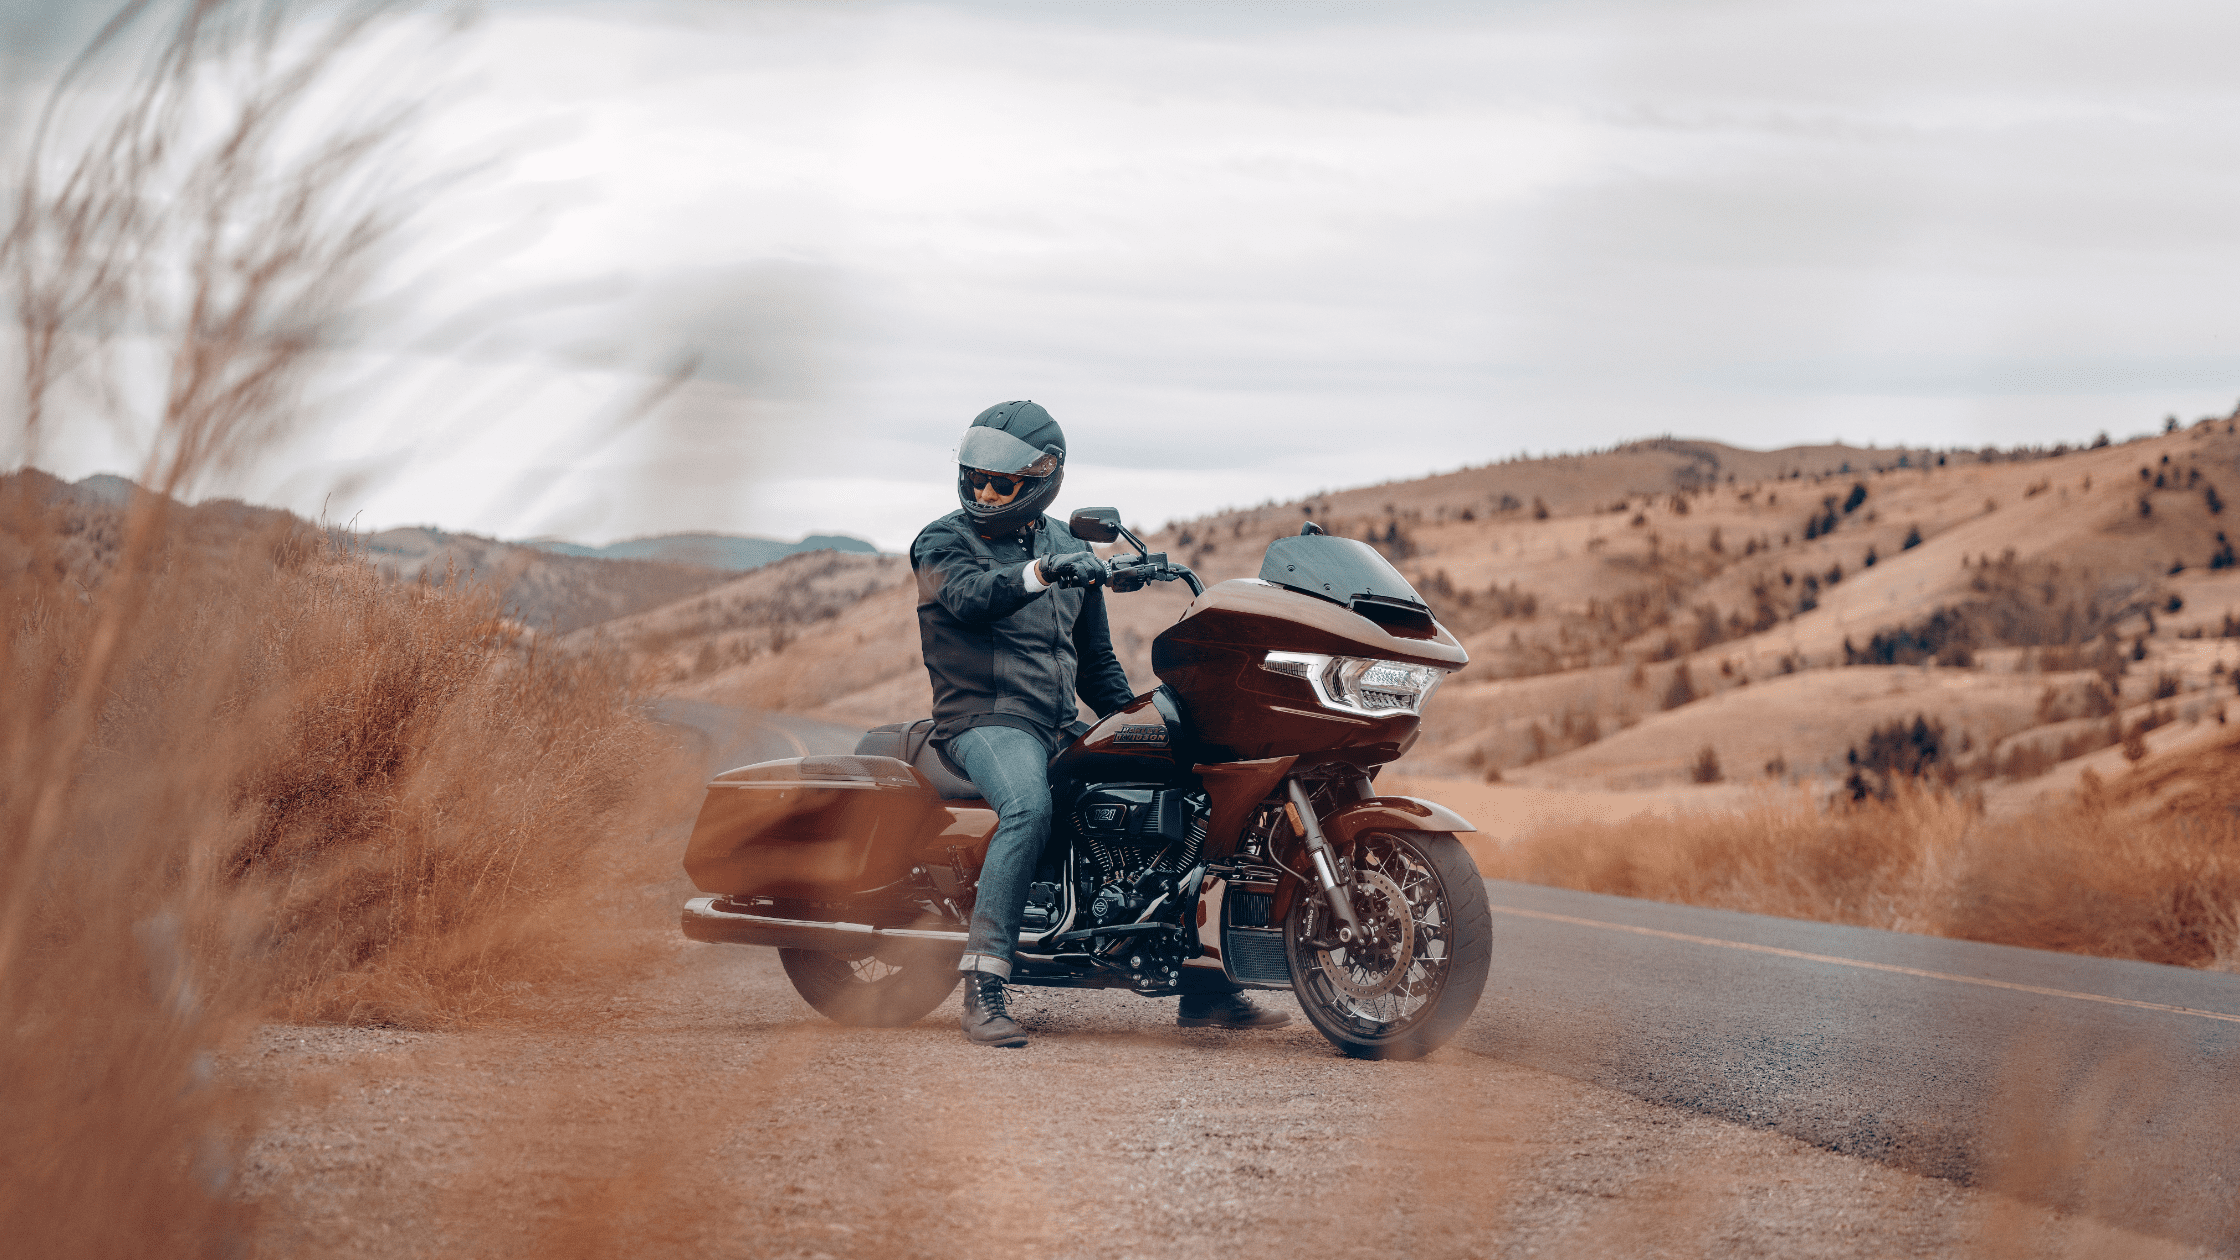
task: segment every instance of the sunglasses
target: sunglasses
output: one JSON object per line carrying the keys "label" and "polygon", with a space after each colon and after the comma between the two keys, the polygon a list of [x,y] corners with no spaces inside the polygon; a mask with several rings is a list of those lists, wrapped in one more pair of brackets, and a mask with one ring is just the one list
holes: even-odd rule
{"label": "sunglasses", "polygon": [[1030,479],[1011,475],[995,474],[976,469],[967,469],[964,474],[967,484],[975,491],[992,486],[999,496],[1011,496]]}

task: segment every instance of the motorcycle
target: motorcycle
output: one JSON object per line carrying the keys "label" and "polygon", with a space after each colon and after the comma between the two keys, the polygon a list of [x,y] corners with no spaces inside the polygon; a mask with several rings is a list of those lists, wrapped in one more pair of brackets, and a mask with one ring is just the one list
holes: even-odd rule
{"label": "motorcycle", "polygon": [[[1489,969],[1491,926],[1484,884],[1456,834],[1476,829],[1456,812],[1427,799],[1377,794],[1374,777],[1416,741],[1424,703],[1468,655],[1399,572],[1370,546],[1308,525],[1269,544],[1258,576],[1205,587],[1187,566],[1150,551],[1111,508],[1087,508],[1068,522],[1076,538],[1133,547],[1108,563],[1105,581],[1114,593],[1183,580],[1194,600],[1152,646],[1157,687],[1083,731],[1050,761],[1054,821],[1029,893],[1010,984],[1127,989],[1152,997],[1185,992],[1202,980],[1293,992],[1308,1019],[1337,1048],[1359,1058],[1417,1058],[1451,1039],[1476,1007]],[[683,860],[699,895],[683,908],[683,933],[696,941],[776,947],[794,988],[818,1012],[849,1026],[907,1026],[935,1009],[956,985],[975,889],[997,816],[929,739],[931,719],[869,731],[854,753],[762,762],[713,777]]]}

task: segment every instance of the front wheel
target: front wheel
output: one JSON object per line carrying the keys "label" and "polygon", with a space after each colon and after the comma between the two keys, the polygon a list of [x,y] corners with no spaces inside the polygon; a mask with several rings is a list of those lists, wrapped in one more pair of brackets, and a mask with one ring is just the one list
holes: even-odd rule
{"label": "front wheel", "polygon": [[899,1027],[912,1024],[939,1006],[955,987],[960,976],[953,955],[942,956],[939,951],[914,950],[888,959],[872,953],[856,958],[818,951],[782,948],[778,951],[787,976],[801,997],[822,1014],[840,1024],[859,1027]]}
{"label": "front wheel", "polygon": [[1365,937],[1347,946],[1325,949],[1316,945],[1334,930],[1328,906],[1312,888],[1296,899],[1285,923],[1285,945],[1299,1004],[1320,1033],[1351,1057],[1414,1059],[1440,1047],[1458,1031],[1477,1005],[1490,966],[1491,918],[1482,878],[1461,843],[1448,833],[1372,832],[1360,838],[1353,860],[1353,899]]}

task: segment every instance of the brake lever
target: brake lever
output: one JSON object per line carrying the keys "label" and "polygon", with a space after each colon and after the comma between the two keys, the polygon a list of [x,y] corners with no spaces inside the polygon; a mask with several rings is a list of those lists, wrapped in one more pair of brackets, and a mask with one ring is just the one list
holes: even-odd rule
{"label": "brake lever", "polygon": [[1120,556],[1109,561],[1107,584],[1116,593],[1137,591],[1152,582],[1186,581],[1195,595],[1203,594],[1203,585],[1187,567],[1169,561],[1166,553],[1146,553],[1135,557]]}

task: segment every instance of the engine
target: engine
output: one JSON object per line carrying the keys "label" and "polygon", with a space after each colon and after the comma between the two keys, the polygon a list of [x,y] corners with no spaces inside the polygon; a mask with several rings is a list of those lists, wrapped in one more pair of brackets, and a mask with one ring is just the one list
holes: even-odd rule
{"label": "engine", "polygon": [[1099,788],[1084,792],[1072,815],[1079,834],[1078,891],[1087,926],[1106,926],[1134,922],[1195,865],[1204,842],[1210,806],[1203,792],[1149,788]]}

